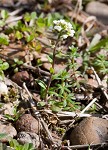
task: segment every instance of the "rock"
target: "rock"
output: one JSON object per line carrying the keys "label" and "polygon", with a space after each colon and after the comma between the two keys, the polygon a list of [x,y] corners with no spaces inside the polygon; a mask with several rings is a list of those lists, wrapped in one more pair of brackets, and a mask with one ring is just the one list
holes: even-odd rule
{"label": "rock", "polygon": [[0,81],[0,95],[8,94],[8,88],[6,84],[4,82]]}
{"label": "rock", "polygon": [[76,145],[91,144],[91,143],[94,144],[102,143],[108,140],[108,120],[106,120],[101,118],[95,117],[90,117],[88,118],[87,118],[80,122],[79,125],[78,125],[74,128],[70,134],[70,141],[71,145]]}
{"label": "rock", "polygon": [[32,115],[28,114],[26,114],[22,115],[17,121],[16,124],[16,128],[18,132],[24,131],[29,132],[38,133],[38,122]]}
{"label": "rock", "polygon": [[5,103],[2,108],[4,109],[3,114],[6,115],[6,114],[10,115],[14,115],[14,111],[15,107],[14,109],[15,105],[14,107],[13,103]]}
{"label": "rock", "polygon": [[93,1],[89,3],[88,3],[86,7],[86,10],[85,11],[89,14],[97,17],[97,19],[98,19],[105,24],[108,24],[108,6],[106,4],[98,2],[99,1]]}
{"label": "rock", "polygon": [[29,75],[27,71],[20,71],[22,72],[18,72],[13,75],[11,79],[13,80],[11,81],[13,81],[19,85],[20,86],[22,86],[23,82],[26,82],[26,84],[29,80]]}
{"label": "rock", "polygon": [[0,140],[0,141],[5,142],[9,141],[10,138],[9,137],[13,138],[13,137],[17,135],[17,132],[15,128],[10,124],[4,124],[0,122],[0,135],[2,133],[7,135],[1,139]]}
{"label": "rock", "polygon": [[17,139],[20,144],[31,143],[32,143],[35,148],[37,149],[38,148],[40,144],[39,137],[36,133],[26,132],[19,132],[17,136]]}

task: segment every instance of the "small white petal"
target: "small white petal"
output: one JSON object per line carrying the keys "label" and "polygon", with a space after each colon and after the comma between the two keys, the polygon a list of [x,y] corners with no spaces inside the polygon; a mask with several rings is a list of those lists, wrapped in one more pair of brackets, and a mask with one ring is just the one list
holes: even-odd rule
{"label": "small white petal", "polygon": [[[73,29],[73,27],[71,23],[69,22],[67,22],[63,19],[59,19],[61,20],[55,20],[53,21],[54,25],[53,29],[59,32],[62,30],[63,30],[63,34],[62,32],[61,38],[65,39],[69,36],[73,37],[75,32]],[[66,34],[63,35],[64,32]]]}
{"label": "small white petal", "polygon": [[65,34],[61,36],[63,37],[61,38],[65,39],[69,36]]}
{"label": "small white petal", "polygon": [[73,37],[75,32],[74,30],[71,30],[69,34],[69,36]]}
{"label": "small white petal", "polygon": [[73,28],[71,23],[68,23],[68,28],[72,29]]}
{"label": "small white petal", "polygon": [[60,32],[62,29],[62,27],[60,26],[54,26],[54,29]]}
{"label": "small white petal", "polygon": [[60,19],[60,23],[65,25],[67,23],[64,19]]}
{"label": "small white petal", "polygon": [[59,22],[56,20],[54,20],[53,23],[56,24]]}

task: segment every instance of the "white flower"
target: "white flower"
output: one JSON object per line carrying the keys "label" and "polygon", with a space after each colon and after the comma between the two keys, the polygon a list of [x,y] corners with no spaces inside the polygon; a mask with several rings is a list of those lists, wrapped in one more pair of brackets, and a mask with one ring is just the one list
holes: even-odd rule
{"label": "white flower", "polygon": [[73,29],[73,27],[71,23],[69,22],[67,22],[63,19],[59,19],[61,20],[54,20],[53,22],[54,24],[53,29],[56,31],[60,32],[61,37],[60,35],[60,37],[64,39],[65,39],[70,36],[71,37],[73,37],[75,32]]}
{"label": "white flower", "polygon": [[54,26],[54,29],[60,32],[62,29],[62,27],[60,26]]}
{"label": "white flower", "polygon": [[75,33],[75,31],[74,30],[70,30],[69,35],[69,36],[73,37]]}
{"label": "white flower", "polygon": [[68,23],[63,19],[61,19],[60,18],[59,23],[64,24]]}
{"label": "white flower", "polygon": [[53,23],[56,24],[59,22],[56,20],[54,20]]}
{"label": "white flower", "polygon": [[72,24],[70,23],[66,24],[68,25],[68,28],[73,29]]}
{"label": "white flower", "polygon": [[63,37],[61,38],[65,39],[69,36],[66,34],[65,34],[61,36]]}

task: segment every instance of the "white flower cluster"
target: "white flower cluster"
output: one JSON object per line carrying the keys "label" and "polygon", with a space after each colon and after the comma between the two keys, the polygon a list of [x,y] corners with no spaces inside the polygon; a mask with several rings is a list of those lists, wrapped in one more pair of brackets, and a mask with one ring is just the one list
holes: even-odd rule
{"label": "white flower cluster", "polygon": [[75,32],[73,29],[72,24],[68,22],[64,21],[66,20],[61,19],[59,20],[55,20],[53,21],[54,25],[53,29],[55,30],[53,31],[56,31],[60,33],[61,33],[61,38],[65,39],[70,36],[71,37],[73,37]]}

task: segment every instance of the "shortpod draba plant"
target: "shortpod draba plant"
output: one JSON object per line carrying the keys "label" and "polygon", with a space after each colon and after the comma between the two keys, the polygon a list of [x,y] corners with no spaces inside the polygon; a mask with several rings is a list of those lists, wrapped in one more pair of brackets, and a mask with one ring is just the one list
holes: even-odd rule
{"label": "shortpod draba plant", "polygon": [[55,61],[56,51],[58,44],[60,40],[64,40],[69,37],[73,37],[75,33],[75,32],[71,23],[64,20],[65,19],[61,19],[59,20],[54,20],[53,22],[53,26],[52,31],[57,35],[57,39],[54,46],[53,51],[52,66],[50,69],[50,75],[49,80],[47,85],[46,90],[45,100],[47,100],[47,96],[50,85],[51,84],[52,76],[54,73],[54,67]]}

